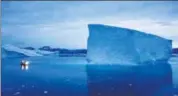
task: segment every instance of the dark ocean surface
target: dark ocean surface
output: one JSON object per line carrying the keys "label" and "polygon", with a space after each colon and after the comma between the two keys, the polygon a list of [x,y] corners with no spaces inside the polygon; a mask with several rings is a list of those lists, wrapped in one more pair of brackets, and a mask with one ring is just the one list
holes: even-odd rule
{"label": "dark ocean surface", "polygon": [[[178,96],[177,80],[178,75],[176,70],[178,67],[174,61],[173,66],[169,64],[146,65],[142,66],[136,66],[114,65],[103,64],[99,65],[88,65],[84,57],[30,57],[28,58],[10,58],[2,59],[2,96]],[[20,61],[23,59],[30,61],[29,70],[21,70],[20,65]]]}

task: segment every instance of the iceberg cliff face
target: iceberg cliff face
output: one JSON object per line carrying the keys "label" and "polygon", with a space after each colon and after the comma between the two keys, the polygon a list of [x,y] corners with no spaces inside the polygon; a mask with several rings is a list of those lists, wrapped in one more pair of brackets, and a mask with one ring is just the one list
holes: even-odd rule
{"label": "iceberg cliff face", "polygon": [[98,24],[89,24],[88,26],[89,30],[88,47],[87,57],[91,62],[96,63],[122,64],[136,64],[149,61],[154,61],[163,59],[168,60],[171,55],[172,45],[172,41],[170,40],[165,39],[161,37],[145,33],[138,31],[125,28],[116,27]]}
{"label": "iceberg cliff face", "polygon": [[139,56],[139,62],[151,61],[162,60],[167,60],[171,57],[172,53],[172,41],[161,37],[149,34],[148,34],[141,32],[137,31],[133,31],[134,33],[133,38],[134,36],[133,42],[134,40],[134,47],[137,52],[137,53]]}
{"label": "iceberg cliff face", "polygon": [[[167,61],[171,55],[172,45],[172,41],[153,35],[144,33],[139,31],[123,28],[94,24],[88,25],[89,31],[88,46],[87,57],[88,62],[95,64],[88,64],[86,68],[89,93],[89,96],[98,96],[96,95],[105,96],[119,96],[117,95],[124,96],[172,96],[172,90],[173,86],[172,79],[172,70],[170,65]],[[104,65],[98,65],[102,63]],[[138,66],[132,66],[136,64]]]}

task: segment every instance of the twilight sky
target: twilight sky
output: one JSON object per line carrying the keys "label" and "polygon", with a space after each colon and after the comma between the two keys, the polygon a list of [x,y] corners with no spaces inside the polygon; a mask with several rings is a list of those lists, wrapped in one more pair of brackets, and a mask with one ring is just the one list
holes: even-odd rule
{"label": "twilight sky", "polygon": [[173,47],[178,47],[178,1],[2,1],[2,20],[1,18],[2,26],[2,44],[11,44],[21,46],[30,46],[39,47],[44,45],[48,45],[53,47],[74,48],[87,48],[87,43],[88,31],[87,24],[92,23],[97,23],[101,24],[112,25],[120,27],[130,28],[161,36],[169,39],[173,40]]}

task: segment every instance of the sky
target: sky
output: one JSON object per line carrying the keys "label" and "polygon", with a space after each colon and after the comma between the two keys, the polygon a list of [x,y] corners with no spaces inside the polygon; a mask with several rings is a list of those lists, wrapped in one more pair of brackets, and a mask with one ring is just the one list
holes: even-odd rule
{"label": "sky", "polygon": [[2,44],[11,44],[19,46],[28,46],[39,47],[47,45],[52,47],[69,48],[87,48],[87,44],[88,32],[87,24],[103,24],[116,26],[120,27],[129,28],[142,31],[156,35],[161,36],[165,38],[173,40],[173,47],[178,47],[178,1],[2,1],[2,9],[1,7],[2,14],[2,19],[1,17],[2,27],[1,29],[2,33]]}

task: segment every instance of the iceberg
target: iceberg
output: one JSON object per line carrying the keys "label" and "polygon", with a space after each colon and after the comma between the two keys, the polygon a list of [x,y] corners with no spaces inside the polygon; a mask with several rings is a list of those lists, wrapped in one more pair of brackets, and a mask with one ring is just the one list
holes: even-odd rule
{"label": "iceberg", "polygon": [[168,64],[168,60],[171,56],[172,46],[172,41],[155,35],[149,34],[135,30],[130,29],[111,26],[98,24],[89,24],[88,26],[89,30],[87,58],[88,63],[86,67],[89,96],[119,96],[117,95],[124,96],[172,96],[172,87],[173,89],[172,70],[170,64]]}
{"label": "iceberg", "polygon": [[42,55],[37,53],[33,50],[22,49],[18,47],[8,44],[3,46],[2,47],[2,56],[3,58],[8,57],[23,57],[38,56],[42,56]]}
{"label": "iceberg", "polygon": [[170,58],[172,50],[172,41],[155,35],[150,34],[135,30],[124,28],[111,26],[99,24],[90,24],[88,25],[89,31],[88,44],[87,48],[88,48],[87,56],[87,60],[92,62],[90,63],[110,64],[139,64],[144,62],[153,61],[153,62],[157,60],[167,60]]}
{"label": "iceberg", "polygon": [[11,51],[9,51],[3,48],[1,48],[1,58],[8,58],[21,57],[28,57],[23,54]]}

